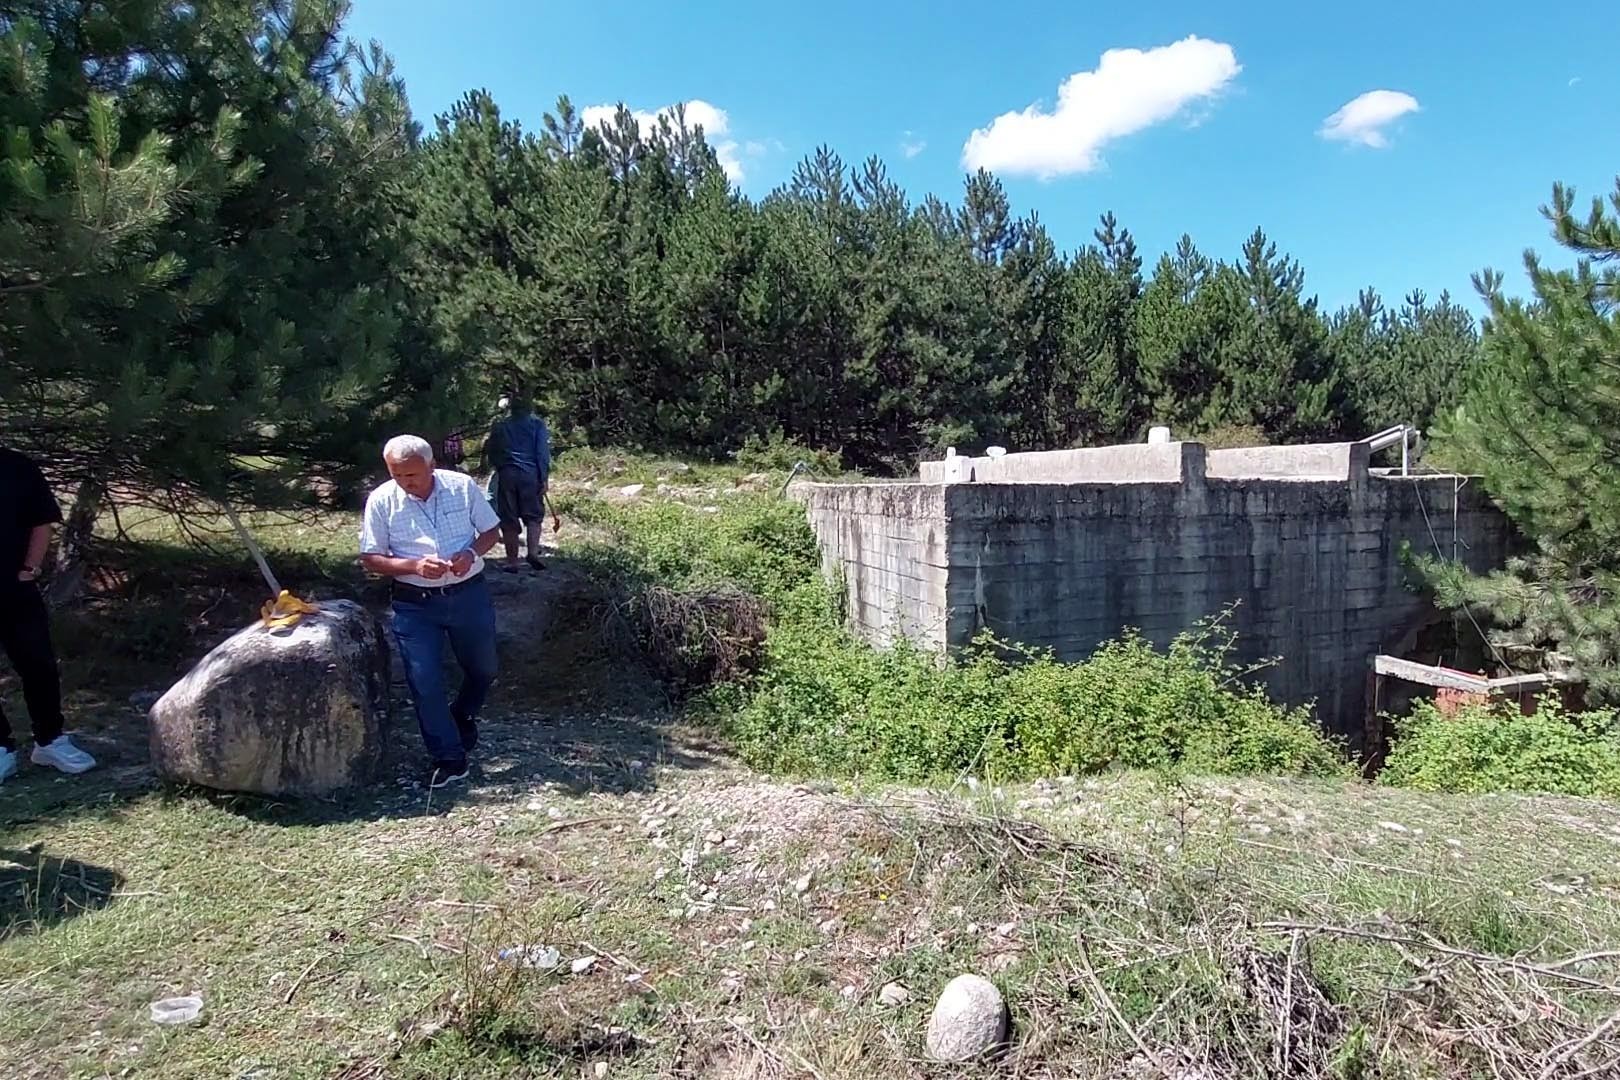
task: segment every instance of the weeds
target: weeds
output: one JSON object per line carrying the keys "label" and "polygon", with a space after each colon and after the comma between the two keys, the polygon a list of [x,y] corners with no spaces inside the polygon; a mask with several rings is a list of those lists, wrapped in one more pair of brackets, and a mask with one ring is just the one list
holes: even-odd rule
{"label": "weeds", "polygon": [[1525,716],[1515,703],[1465,705],[1453,715],[1443,715],[1432,702],[1419,702],[1408,717],[1398,721],[1393,749],[1379,778],[1384,784],[1438,792],[1520,791],[1620,798],[1620,735],[1613,711],[1568,713],[1555,698],[1540,701],[1536,714]]}

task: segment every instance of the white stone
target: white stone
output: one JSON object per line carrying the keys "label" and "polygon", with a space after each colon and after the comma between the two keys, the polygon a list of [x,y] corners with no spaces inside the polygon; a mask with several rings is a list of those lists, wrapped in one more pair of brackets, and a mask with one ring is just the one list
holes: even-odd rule
{"label": "white stone", "polygon": [[904,1005],[910,999],[910,992],[906,987],[897,982],[891,982],[882,987],[879,994],[879,1000],[881,1004],[892,1008]]}
{"label": "white stone", "polygon": [[571,973],[576,976],[585,974],[589,972],[595,967],[598,959],[594,956],[584,956],[574,960],[571,965]]}
{"label": "white stone", "polygon": [[994,984],[977,975],[961,975],[951,981],[942,992],[929,1022],[926,1040],[928,1052],[935,1060],[951,1062],[971,1061],[1002,1045],[1007,1037],[1008,1018],[1005,1002]]}

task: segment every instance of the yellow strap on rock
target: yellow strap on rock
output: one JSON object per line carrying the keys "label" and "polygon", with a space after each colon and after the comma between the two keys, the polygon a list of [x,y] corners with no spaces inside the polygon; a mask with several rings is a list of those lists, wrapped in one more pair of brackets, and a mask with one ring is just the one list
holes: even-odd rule
{"label": "yellow strap on rock", "polygon": [[305,614],[313,614],[319,611],[318,606],[299,599],[286,590],[281,590],[275,600],[266,602],[261,609],[261,622],[266,629],[278,629],[294,626]]}

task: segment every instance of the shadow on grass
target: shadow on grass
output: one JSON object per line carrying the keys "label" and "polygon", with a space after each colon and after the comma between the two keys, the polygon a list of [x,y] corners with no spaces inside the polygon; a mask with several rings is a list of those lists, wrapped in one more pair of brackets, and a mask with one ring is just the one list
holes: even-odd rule
{"label": "shadow on grass", "polygon": [[[672,701],[640,658],[604,640],[587,570],[555,554],[539,577],[495,577],[502,646],[501,669],[467,783],[429,793],[424,784],[428,766],[397,658],[386,754],[374,782],[334,800],[286,800],[170,786],[171,795],[203,797],[222,808],[257,821],[298,826],[446,813],[456,805],[503,802],[532,791],[621,794],[655,788],[660,769],[708,769],[723,757],[718,749],[670,728]],[[150,771],[145,708],[214,646],[252,620],[265,590],[250,562],[161,542],[106,545],[88,601],[55,617],[70,727],[102,767],[73,779],[28,769],[0,790],[0,828],[91,813],[113,813],[126,802],[164,788]],[[293,552],[270,555],[289,588],[309,598],[355,596],[387,624],[386,585],[363,580],[352,563],[329,555]],[[7,692],[9,671],[0,667],[0,694]]]}
{"label": "shadow on grass", "polygon": [[0,848],[0,942],[24,934],[42,932],[78,916],[110,905],[124,882],[123,876],[112,870],[71,859],[47,855],[38,846],[25,850]]}
{"label": "shadow on grass", "polygon": [[459,807],[504,806],[519,798],[549,792],[573,796],[654,791],[668,770],[693,771],[724,765],[724,752],[687,733],[676,736],[661,724],[623,715],[575,714],[506,716],[484,723],[467,782],[430,792],[423,783],[426,762],[414,731],[401,724],[397,715],[388,756],[376,783],[331,800],[288,800],[197,791],[222,808],[256,822],[293,826],[445,815]]}

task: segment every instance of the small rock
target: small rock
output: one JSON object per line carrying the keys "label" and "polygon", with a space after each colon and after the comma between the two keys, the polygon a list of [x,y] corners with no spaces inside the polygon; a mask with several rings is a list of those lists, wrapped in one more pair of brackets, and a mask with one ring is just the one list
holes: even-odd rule
{"label": "small rock", "polygon": [[842,987],[840,994],[845,1000],[853,1001],[859,997],[859,989],[851,983]]}
{"label": "small rock", "polygon": [[726,838],[722,832],[716,831],[708,834],[705,838],[707,843],[714,845],[720,845],[724,843]]}
{"label": "small rock", "polygon": [[977,975],[961,975],[951,981],[944,989],[935,1007],[928,1026],[926,1042],[929,1053],[935,1060],[951,1062],[971,1061],[1002,1045],[1007,1037],[1008,1018],[1005,1002],[994,984]]}
{"label": "small rock", "polygon": [[584,956],[574,960],[571,965],[571,973],[576,976],[585,974],[591,971],[595,966],[597,962],[597,957],[593,956]]}
{"label": "small rock", "polygon": [[1383,821],[1378,823],[1378,827],[1392,833],[1406,833],[1410,831],[1407,827],[1399,823],[1391,821]]}
{"label": "small rock", "polygon": [[796,880],[793,886],[795,894],[800,895],[804,895],[810,891],[814,883],[814,877],[813,872],[807,872]]}
{"label": "small rock", "polygon": [[879,994],[879,1000],[881,1004],[892,1008],[904,1005],[910,999],[910,993],[908,989],[898,982],[891,982],[882,987]]}
{"label": "small rock", "polygon": [[638,483],[625,486],[620,489],[620,494],[625,497],[634,497],[639,495],[645,488],[645,484]]}
{"label": "small rock", "polygon": [[559,821],[563,819],[564,815],[563,811],[556,807],[552,807],[547,810],[547,817],[554,821]]}
{"label": "small rock", "polygon": [[827,919],[820,923],[818,929],[823,934],[829,935],[834,933],[842,926],[842,920],[835,916]]}
{"label": "small rock", "polygon": [[609,1064],[604,1061],[600,1061],[594,1064],[593,1072],[597,1080],[601,1080],[609,1075]]}

